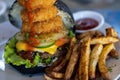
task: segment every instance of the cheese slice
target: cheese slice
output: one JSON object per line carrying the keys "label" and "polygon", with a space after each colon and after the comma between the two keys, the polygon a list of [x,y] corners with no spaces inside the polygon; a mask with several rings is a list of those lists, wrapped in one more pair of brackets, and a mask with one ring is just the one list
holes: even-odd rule
{"label": "cheese slice", "polygon": [[59,46],[53,45],[52,46],[45,48],[37,48],[30,45],[25,42],[19,41],[18,43],[17,41],[16,47],[17,51],[33,51],[44,52],[48,52],[48,53],[53,55],[56,51],[58,47]]}

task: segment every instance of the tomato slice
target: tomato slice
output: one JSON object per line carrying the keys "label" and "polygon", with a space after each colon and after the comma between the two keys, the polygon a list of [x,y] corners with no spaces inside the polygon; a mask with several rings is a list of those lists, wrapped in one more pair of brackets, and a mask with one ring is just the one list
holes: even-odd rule
{"label": "tomato slice", "polygon": [[56,46],[60,46],[64,45],[64,44],[69,42],[69,39],[65,38],[61,38],[57,40],[55,44]]}

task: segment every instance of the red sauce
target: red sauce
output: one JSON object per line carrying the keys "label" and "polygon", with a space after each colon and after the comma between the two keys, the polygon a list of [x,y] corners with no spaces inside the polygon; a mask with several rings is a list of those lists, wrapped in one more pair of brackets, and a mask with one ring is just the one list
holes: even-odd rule
{"label": "red sauce", "polygon": [[28,11],[32,11],[30,10],[32,9],[30,4],[31,2],[31,0],[26,0],[25,3],[25,5]]}
{"label": "red sauce", "polygon": [[32,9],[30,4],[31,2],[31,0],[27,0],[26,2],[25,0],[25,3],[27,10],[28,19],[29,23],[29,27],[33,27],[32,26],[33,17],[34,17],[31,11]]}
{"label": "red sauce", "polygon": [[25,6],[27,10],[28,20],[29,18],[29,22],[31,25],[34,15],[32,13],[32,3],[31,5],[32,1],[33,0],[25,0]]}
{"label": "red sauce", "polygon": [[30,33],[30,41],[31,45],[36,46],[40,43],[38,39],[36,38],[35,37],[36,34],[32,33]]}
{"label": "red sauce", "polygon": [[[23,59],[27,59],[30,60],[31,64],[32,63],[34,59],[34,55],[35,55],[33,52],[33,50],[34,48],[28,44],[27,46],[26,44],[27,51],[19,52],[18,55],[20,55]],[[25,3],[26,9],[27,7],[27,12],[29,23],[29,27],[32,27],[32,20],[34,16],[33,15],[31,11],[32,9],[30,4],[31,2],[31,0],[26,0]],[[34,35],[36,35],[31,33],[30,36],[30,40],[32,44],[37,45],[39,44],[37,43],[39,43],[37,39],[34,38]]]}
{"label": "red sauce", "polygon": [[32,12],[27,11],[28,18],[29,22],[29,24],[32,24],[34,15],[33,16]]}
{"label": "red sauce", "polygon": [[29,51],[34,51],[34,47],[33,47],[29,44],[26,45],[26,50]]}
{"label": "red sauce", "polygon": [[84,19],[78,19],[80,20],[76,21],[77,25],[75,29],[78,30],[86,30],[94,28],[94,27],[98,26],[98,21],[94,20],[96,19],[86,18],[82,18]]}

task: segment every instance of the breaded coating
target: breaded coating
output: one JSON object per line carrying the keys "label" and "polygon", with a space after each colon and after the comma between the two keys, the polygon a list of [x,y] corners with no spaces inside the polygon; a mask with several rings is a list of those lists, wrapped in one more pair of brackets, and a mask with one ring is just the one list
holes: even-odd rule
{"label": "breaded coating", "polygon": [[18,0],[19,4],[23,6],[24,7],[29,10],[33,10],[37,8],[47,8],[53,5],[56,1],[57,0]]}
{"label": "breaded coating", "polygon": [[62,19],[60,16],[56,16],[56,17],[49,20],[50,21],[38,22],[32,23],[32,25],[28,25],[30,24],[26,22],[23,22],[22,27],[22,31],[25,32],[30,32],[38,34],[43,33],[56,32],[57,32],[63,28],[63,24]]}
{"label": "breaded coating", "polygon": [[[51,6],[51,7],[44,9],[37,9],[28,13],[27,12],[26,8],[25,10],[24,8],[21,12],[21,15],[22,21],[28,22],[28,21],[30,17],[31,15],[32,17],[32,18],[31,20],[30,18],[31,22],[35,22],[39,21],[39,22],[51,19],[51,18],[56,17],[56,16],[58,12],[57,8],[55,6]],[[29,15],[28,16],[28,14],[29,14]]]}
{"label": "breaded coating", "polygon": [[30,32],[31,30],[31,25],[30,27],[29,23],[25,22],[22,22],[22,29],[20,29],[24,32]]}

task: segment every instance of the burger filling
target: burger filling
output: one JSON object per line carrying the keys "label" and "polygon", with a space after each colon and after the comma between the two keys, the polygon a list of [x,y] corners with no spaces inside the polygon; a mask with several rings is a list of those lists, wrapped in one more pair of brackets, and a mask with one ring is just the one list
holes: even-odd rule
{"label": "burger filling", "polygon": [[[42,36],[35,34],[32,42],[30,34],[31,33],[24,33],[20,32],[16,34],[13,38],[12,37],[6,45],[5,48],[5,52],[4,56],[7,63],[12,63],[12,64],[17,66],[24,65],[25,65],[26,68],[31,68],[37,66],[48,66],[57,59],[58,56],[65,55],[66,51],[67,53],[68,46],[69,45],[67,45],[69,41],[71,36],[72,36],[74,35],[70,32],[72,31],[68,32],[64,31],[60,33],[50,33],[50,34],[46,36],[42,35]],[[40,44],[35,44],[36,42],[35,43],[34,39],[40,42],[38,43]],[[29,41],[30,39],[31,41]],[[47,38],[48,37],[50,38]]]}

